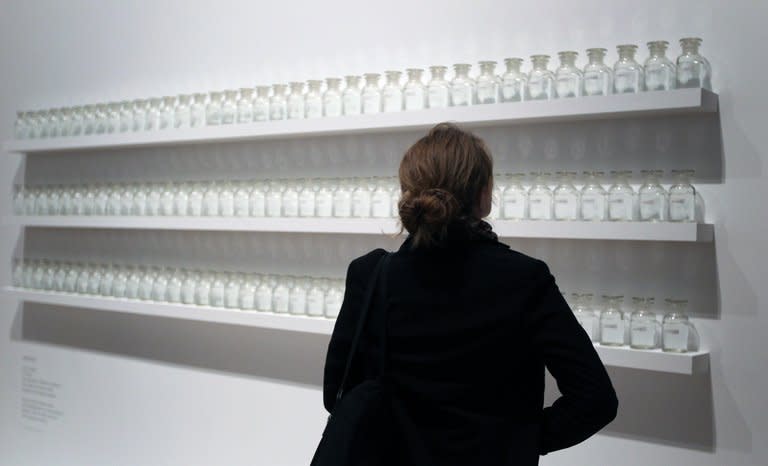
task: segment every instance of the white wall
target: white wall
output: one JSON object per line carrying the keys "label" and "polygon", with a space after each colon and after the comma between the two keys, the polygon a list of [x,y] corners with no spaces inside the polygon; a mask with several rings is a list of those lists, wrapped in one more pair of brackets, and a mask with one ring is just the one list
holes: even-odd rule
{"label": "white wall", "polygon": [[[0,141],[11,137],[14,110],[231,87],[492,58],[597,46],[699,35],[715,70],[714,86],[720,94],[721,114],[709,136],[700,125],[672,147],[686,152],[686,162],[703,172],[698,184],[707,204],[707,218],[717,223],[715,245],[691,246],[519,241],[514,247],[547,258],[566,289],[613,289],[621,279],[640,290],[663,288],[664,295],[679,286],[694,303],[704,341],[712,350],[712,374],[698,378],[611,369],[621,402],[619,418],[604,433],[575,448],[543,458],[544,465],[645,464],[759,465],[768,463],[768,415],[763,404],[768,386],[768,295],[765,278],[768,249],[764,200],[768,197],[768,140],[765,129],[766,94],[761,80],[768,70],[761,53],[768,10],[766,2],[701,0],[642,3],[614,0],[512,2],[494,1],[282,2],[210,1],[3,1],[0,7]],[[27,304],[2,296],[0,318],[0,465],[76,464],[265,464],[295,466],[307,463],[325,420],[319,391],[325,338]],[[340,145],[315,140],[316,146],[215,146],[189,160],[173,151],[140,151],[98,159],[101,154],[41,157],[23,164],[20,156],[4,154],[0,162],[1,214],[10,213],[9,195],[13,179],[155,179],[209,171],[221,177],[238,169],[311,172],[392,170],[399,152],[413,134],[370,145],[354,137]],[[313,270],[343,274],[343,261],[374,244],[353,238],[339,247],[339,239],[195,234],[172,237],[162,233],[29,231],[24,242],[15,228],[2,227],[0,284],[10,283],[8,261],[19,252],[121,258],[135,249],[173,261],[255,263],[254,268],[297,268],[307,256],[318,262]],[[43,425],[22,420],[22,367],[35,367],[44,379],[55,381],[60,418]],[[651,148],[648,154],[629,151],[619,143],[619,155],[605,163],[646,169],[639,157],[663,169],[676,166],[675,154]],[[578,125],[549,128],[522,128],[513,135],[560,141],[584,129]],[[501,166],[537,165],[503,153],[504,135],[488,133]],[[310,166],[300,165],[304,151],[319,156]],[[675,131],[689,127],[687,120],[670,120]],[[277,248],[286,256],[265,255],[262,248]],[[371,147],[389,148],[383,161]],[[214,151],[231,164],[211,162]],[[690,137],[703,137],[708,143],[698,147]],[[248,148],[263,152],[254,163]],[[701,161],[690,151],[687,147],[701,148]],[[601,157],[587,153],[586,160],[599,163]],[[333,160],[335,150],[351,159]],[[608,267],[622,265],[620,275]]]}

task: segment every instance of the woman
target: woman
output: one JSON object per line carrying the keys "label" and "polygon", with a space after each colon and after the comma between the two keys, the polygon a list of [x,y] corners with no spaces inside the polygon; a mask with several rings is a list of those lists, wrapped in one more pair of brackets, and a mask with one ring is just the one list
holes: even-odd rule
{"label": "woman", "polygon": [[[386,367],[383,376],[391,416],[381,430],[386,437],[387,464],[422,466],[475,466],[536,465],[540,456],[584,441],[615,418],[618,401],[608,376],[592,344],[567,305],[545,263],[515,251],[497,240],[489,225],[481,220],[491,212],[492,157],[481,139],[451,124],[438,124],[404,154],[399,170],[402,195],[399,205],[400,220],[410,235],[391,257],[387,273],[386,311],[372,307],[348,383],[349,388],[365,379],[379,376],[382,340],[386,339]],[[329,346],[325,370],[324,407],[332,411],[367,282],[385,251],[378,249],[354,260],[348,268],[344,301]],[[549,407],[543,408],[545,366],[554,377],[562,395]]]}

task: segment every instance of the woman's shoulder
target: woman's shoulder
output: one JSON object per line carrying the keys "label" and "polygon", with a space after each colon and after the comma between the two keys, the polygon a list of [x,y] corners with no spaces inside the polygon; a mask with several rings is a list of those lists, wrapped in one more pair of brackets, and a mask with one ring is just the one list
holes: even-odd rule
{"label": "woman's shoulder", "polygon": [[381,258],[388,253],[385,249],[377,248],[367,253],[352,260],[349,266],[349,272],[353,273],[359,271],[363,272],[373,270]]}
{"label": "woman's shoulder", "polygon": [[487,243],[484,247],[480,248],[478,257],[480,261],[487,262],[489,266],[502,268],[508,271],[515,271],[527,276],[534,278],[546,278],[550,274],[548,265],[542,260],[513,249],[508,245],[499,241],[492,243]]}

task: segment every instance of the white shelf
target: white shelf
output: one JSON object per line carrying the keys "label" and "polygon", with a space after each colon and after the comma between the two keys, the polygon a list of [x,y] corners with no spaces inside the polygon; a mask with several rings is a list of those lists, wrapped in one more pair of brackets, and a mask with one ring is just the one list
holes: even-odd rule
{"label": "white shelf", "polygon": [[[194,320],[283,330],[297,332],[331,335],[335,321],[330,319],[235,310],[223,308],[204,307],[112,298],[87,296],[67,293],[51,292],[6,287],[3,291],[25,301],[72,307]],[[709,368],[709,351],[702,351],[682,354],[674,353],[666,353],[659,350],[635,350],[625,347],[609,347],[594,345],[605,366],[611,366],[689,375],[708,372]]]}
{"label": "white shelf", "polygon": [[537,122],[548,122],[699,113],[710,113],[718,111],[718,95],[702,89],[681,89],[677,90],[553,100],[495,104],[404,112],[299,120],[273,121],[187,129],[171,129],[163,131],[112,134],[28,140],[10,140],[3,145],[6,152],[17,153],[63,152],[70,151],[222,142],[267,139],[286,139],[302,137],[385,132],[409,130],[424,130],[441,121],[454,121],[468,128]]}
{"label": "white shelf", "polygon": [[51,292],[5,287],[5,292],[22,300],[32,302],[64,306],[173,318],[257,327],[318,334],[331,334],[335,321],[325,318],[287,315],[202,306],[198,306],[104,297],[99,297],[57,292]]}
{"label": "white shelf", "polygon": [[[326,218],[286,218],[264,217],[260,218],[222,217],[159,217],[105,216],[3,216],[3,224],[11,226],[59,228],[145,229],[160,230],[227,231],[355,234],[372,234],[391,235],[399,232],[398,223],[392,219]],[[595,222],[573,221],[522,221],[496,220],[491,222],[497,234],[505,238],[534,238],[643,241],[710,242],[713,238],[713,225],[707,224],[664,222],[655,223],[645,222]]]}

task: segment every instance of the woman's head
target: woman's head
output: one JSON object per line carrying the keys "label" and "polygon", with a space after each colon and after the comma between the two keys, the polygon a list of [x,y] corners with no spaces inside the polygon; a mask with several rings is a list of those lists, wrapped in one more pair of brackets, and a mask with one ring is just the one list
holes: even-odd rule
{"label": "woman's head", "polygon": [[489,149],[480,138],[449,123],[440,123],[406,151],[399,168],[399,174],[402,196],[398,204],[401,223],[413,238],[414,246],[432,246],[446,238],[449,225],[456,222],[470,222],[486,216],[490,212],[493,164]]}

